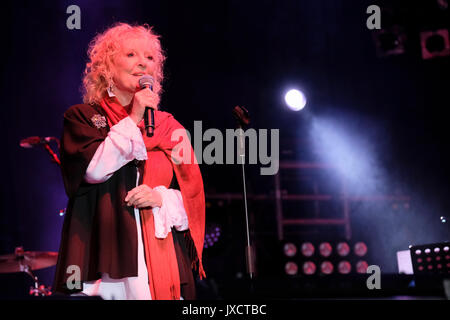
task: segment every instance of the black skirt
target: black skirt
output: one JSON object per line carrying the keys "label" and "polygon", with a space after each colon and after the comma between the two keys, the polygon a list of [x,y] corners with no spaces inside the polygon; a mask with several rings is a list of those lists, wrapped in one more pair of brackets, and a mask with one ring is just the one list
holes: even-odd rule
{"label": "black skirt", "polygon": [[195,283],[193,275],[192,264],[192,259],[188,251],[188,242],[191,241],[189,231],[177,231],[172,227],[172,232],[174,244],[177,260],[180,278],[180,287],[181,296],[186,300],[192,300],[196,299],[196,292]]}

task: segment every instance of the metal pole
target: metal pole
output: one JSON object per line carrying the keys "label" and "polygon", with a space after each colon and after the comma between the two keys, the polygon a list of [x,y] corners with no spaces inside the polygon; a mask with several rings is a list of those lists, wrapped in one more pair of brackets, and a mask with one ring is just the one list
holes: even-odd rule
{"label": "metal pole", "polygon": [[244,142],[243,129],[239,127],[240,144],[240,148],[239,148],[241,160],[242,173],[243,187],[243,192],[244,204],[246,223],[246,227],[247,243],[246,250],[247,272],[249,273],[250,279],[253,279],[254,273],[253,252],[250,240],[249,222],[248,215],[247,195],[246,190],[245,167],[245,153]]}

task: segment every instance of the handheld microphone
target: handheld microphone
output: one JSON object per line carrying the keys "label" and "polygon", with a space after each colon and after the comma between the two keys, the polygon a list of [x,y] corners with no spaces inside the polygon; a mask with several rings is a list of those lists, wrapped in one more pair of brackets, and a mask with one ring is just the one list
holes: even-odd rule
{"label": "handheld microphone", "polygon": [[[144,117],[144,123],[146,132],[148,137],[152,137],[154,132],[155,127],[154,118],[154,110],[151,108],[146,106],[145,108]],[[154,78],[149,75],[143,75],[139,80],[139,85],[141,89],[149,88],[151,91],[153,88]],[[148,110],[150,109],[151,117],[151,121],[149,125],[149,123]]]}

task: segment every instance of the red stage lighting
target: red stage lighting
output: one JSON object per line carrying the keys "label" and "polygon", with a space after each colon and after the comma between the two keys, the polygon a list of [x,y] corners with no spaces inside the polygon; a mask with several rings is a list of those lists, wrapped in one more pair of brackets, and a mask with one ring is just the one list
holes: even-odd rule
{"label": "red stage lighting", "polygon": [[339,242],[337,246],[337,251],[338,255],[343,257],[348,255],[350,252],[350,246],[345,242]]}
{"label": "red stage lighting", "polygon": [[286,243],[283,247],[284,254],[289,257],[292,257],[296,255],[297,251],[297,247],[292,243]]}
{"label": "red stage lighting", "polygon": [[362,242],[357,242],[354,246],[354,253],[358,256],[362,257],[362,256],[366,255],[366,254],[368,250],[366,244]]}
{"label": "red stage lighting", "polygon": [[330,243],[326,242],[320,244],[319,249],[320,254],[324,257],[329,257],[331,255],[332,251],[332,247]]}
{"label": "red stage lighting", "polygon": [[314,246],[313,244],[309,242],[304,242],[301,247],[301,251],[304,256],[309,257],[313,255],[315,250]]}
{"label": "red stage lighting", "polygon": [[438,243],[415,246],[410,246],[410,252],[412,260],[414,274],[450,274],[450,263],[447,261],[450,260],[450,256],[448,253],[450,249],[449,246],[449,242],[443,243]]}
{"label": "red stage lighting", "polygon": [[351,272],[351,264],[347,261],[341,261],[338,265],[338,270],[340,274],[347,274]]}
{"label": "red stage lighting", "polygon": [[368,265],[368,263],[367,262],[362,260],[363,261],[358,261],[356,265],[356,269],[357,273],[363,274],[367,273]]}
{"label": "red stage lighting", "polygon": [[316,269],[316,265],[311,261],[306,261],[303,265],[303,272],[307,275],[311,275],[315,273]]}
{"label": "red stage lighting", "polygon": [[294,262],[287,262],[285,265],[285,273],[289,275],[296,275],[298,272],[298,267],[296,263]]}
{"label": "red stage lighting", "polygon": [[334,267],[332,263],[328,261],[323,261],[325,262],[322,262],[320,267],[323,274],[329,275],[329,274],[333,273]]}
{"label": "red stage lighting", "polygon": [[377,30],[373,31],[373,39],[375,42],[378,57],[385,57],[391,55],[399,55],[405,53],[405,45],[407,38],[404,28],[397,25],[395,25],[390,28]]}
{"label": "red stage lighting", "polygon": [[449,56],[450,54],[450,45],[449,34],[448,30],[444,29],[433,31],[429,31],[421,32],[420,34],[422,51],[422,55],[423,59],[429,59],[438,57]]}

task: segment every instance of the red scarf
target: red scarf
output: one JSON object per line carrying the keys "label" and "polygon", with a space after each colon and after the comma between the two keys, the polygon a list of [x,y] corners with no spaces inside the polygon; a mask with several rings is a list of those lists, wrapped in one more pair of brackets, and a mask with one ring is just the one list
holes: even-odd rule
{"label": "red scarf", "polygon": [[[143,183],[153,188],[159,185],[169,186],[175,173],[180,189],[188,218],[190,234],[194,243],[197,258],[193,263],[194,267],[198,261],[198,270],[200,279],[206,276],[202,265],[202,255],[205,227],[205,201],[202,177],[191,146],[189,140],[185,134],[185,130],[170,113],[155,110],[155,128],[153,137],[147,137],[144,133],[143,135],[148,157],[145,163],[143,178]],[[159,239],[155,237],[154,223],[151,208],[148,209],[140,209],[145,253],[152,299],[159,300],[180,300],[180,283],[178,266],[171,232],[165,239]],[[110,127],[129,115],[130,106],[123,107],[116,98],[105,97],[100,103],[108,117]],[[183,140],[171,141],[172,133],[178,129],[184,133],[183,147],[190,149],[190,154],[179,154],[191,162],[185,163],[175,163],[172,159],[173,150],[175,156],[178,152],[174,149]],[[144,128],[142,120],[139,124],[142,132]]]}

